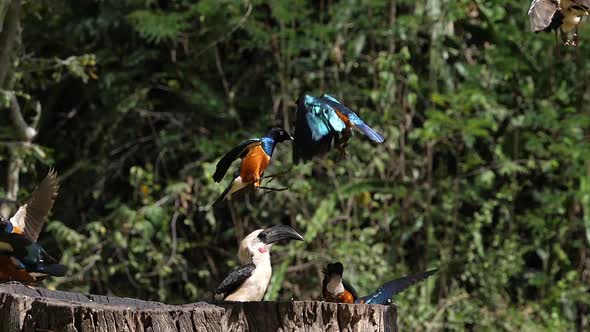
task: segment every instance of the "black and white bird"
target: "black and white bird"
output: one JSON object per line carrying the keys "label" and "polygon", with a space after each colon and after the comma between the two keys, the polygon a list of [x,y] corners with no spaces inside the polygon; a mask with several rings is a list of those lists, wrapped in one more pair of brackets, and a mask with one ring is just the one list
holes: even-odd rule
{"label": "black and white bird", "polygon": [[246,302],[247,301],[259,301],[263,299],[272,275],[272,270],[270,256],[270,250],[274,243],[285,240],[297,240],[302,241],[303,237],[290,227],[285,225],[276,225],[265,229],[259,229],[251,233],[242,240],[238,252],[238,259],[242,265],[230,273],[217,288],[215,291],[215,296],[217,300]]}
{"label": "black and white bird", "polygon": [[[582,17],[590,15],[590,0],[533,0],[528,12],[530,20],[530,27],[533,32],[547,31],[545,32],[555,31],[556,43],[557,41],[557,31],[559,29],[564,45],[578,46],[578,27],[581,21]],[[566,33],[573,31],[573,40],[570,40]]]}

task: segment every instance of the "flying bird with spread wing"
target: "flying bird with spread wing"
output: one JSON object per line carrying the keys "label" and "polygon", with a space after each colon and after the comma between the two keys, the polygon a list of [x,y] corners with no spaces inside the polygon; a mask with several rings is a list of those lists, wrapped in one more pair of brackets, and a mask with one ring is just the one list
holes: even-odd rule
{"label": "flying bird with spread wing", "polygon": [[64,265],[45,262],[52,259],[37,242],[40,233],[46,218],[52,208],[58,193],[59,183],[55,170],[50,170],[44,179],[33,192],[27,202],[20,207],[14,215],[8,221],[0,215],[0,282],[17,281],[27,284],[33,284],[49,276],[64,276],[67,270]]}
{"label": "flying bird with spread wing", "polygon": [[[564,45],[577,46],[579,41],[578,32],[578,27],[581,22],[582,17],[590,15],[590,0],[533,0],[528,12],[530,20],[530,27],[533,32],[545,31],[546,32],[555,31],[556,44],[557,42],[557,31],[559,30]],[[570,40],[567,33],[573,31],[573,40]]]}
{"label": "flying bird with spread wing", "polygon": [[324,93],[320,97],[316,97],[306,94],[297,100],[297,112],[296,117],[293,156],[294,161],[297,162],[301,159],[305,161],[310,160],[314,157],[327,153],[333,145],[343,153],[354,130],[362,133],[372,141],[378,143],[384,143],[384,137],[369,126],[354,112],[334,97]]}
{"label": "flying bird with spread wing", "polygon": [[264,137],[245,140],[224,155],[217,164],[213,178],[215,182],[220,182],[228,171],[232,163],[239,158],[242,159],[241,163],[233,177],[233,179],[228,185],[220,197],[212,204],[215,205],[227,198],[230,199],[232,194],[248,186],[260,187],[263,174],[269,165],[275,148],[278,143],[294,139],[282,128],[276,127],[270,129]]}
{"label": "flying bird with spread wing", "polygon": [[325,301],[329,302],[346,303],[350,304],[354,303],[361,304],[390,304],[393,296],[405,290],[413,285],[426,279],[438,271],[437,269],[406,276],[387,282],[382,285],[374,292],[366,296],[360,297],[352,285],[343,279],[343,265],[339,262],[328,264],[323,272],[324,276],[322,287],[322,294]]}

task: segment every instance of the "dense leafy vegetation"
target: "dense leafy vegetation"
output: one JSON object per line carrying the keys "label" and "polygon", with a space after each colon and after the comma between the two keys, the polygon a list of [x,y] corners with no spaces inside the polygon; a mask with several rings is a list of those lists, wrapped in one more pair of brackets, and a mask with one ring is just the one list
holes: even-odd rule
{"label": "dense leafy vegetation", "polygon": [[[440,266],[438,276],[398,296],[401,330],[471,329],[547,331],[589,329],[590,231],[590,144],[589,73],[590,30],[582,28],[580,48],[562,48],[558,57],[552,35],[528,32],[527,1],[489,0],[361,0],[323,1],[283,0],[264,1],[174,0],[43,0],[23,2],[21,16],[22,33],[17,33],[7,80],[0,74],[4,98],[0,116],[0,171],[6,175],[16,159],[21,174],[19,198],[24,198],[53,164],[62,176],[61,193],[41,240],[49,251],[72,269],[68,277],[48,280],[47,287],[181,303],[209,299],[211,291],[236,264],[237,240],[253,229],[277,223],[291,224],[303,234],[307,241],[273,249],[275,271],[267,299],[319,299],[321,266],[336,259],[345,263],[345,276],[364,294],[383,281],[408,273]],[[268,174],[281,173],[270,185],[290,187],[289,191],[251,194],[219,210],[209,206],[225,187],[210,179],[217,159],[239,140],[260,135],[273,123],[293,131],[294,101],[303,93],[330,92],[344,101],[387,138],[378,146],[356,134],[344,159],[335,153],[313,163],[292,165],[289,143],[279,146]],[[41,113],[38,133],[31,144],[23,144],[9,113],[13,94],[28,122]],[[2,176],[2,189],[10,183]]]}

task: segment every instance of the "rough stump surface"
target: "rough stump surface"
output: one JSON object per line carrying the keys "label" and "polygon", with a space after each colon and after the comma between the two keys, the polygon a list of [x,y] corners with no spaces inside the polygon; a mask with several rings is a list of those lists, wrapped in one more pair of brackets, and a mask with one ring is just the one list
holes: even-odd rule
{"label": "rough stump surface", "polygon": [[170,331],[188,332],[197,331],[384,331],[396,332],[397,306],[337,304],[316,301],[260,302],[234,303],[226,302],[212,303],[200,302],[183,305],[169,305],[157,302],[118,297],[91,295],[26,287],[20,284],[8,283],[0,285],[0,331],[5,332],[19,331],[36,332],[84,332],[147,331],[151,332]]}

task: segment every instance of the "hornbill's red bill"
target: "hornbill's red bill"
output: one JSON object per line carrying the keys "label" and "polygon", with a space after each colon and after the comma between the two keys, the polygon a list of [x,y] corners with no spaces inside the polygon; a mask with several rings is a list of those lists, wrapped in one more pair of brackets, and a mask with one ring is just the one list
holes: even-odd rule
{"label": "hornbill's red bill", "polygon": [[373,293],[359,298],[358,294],[352,285],[347,282],[342,278],[343,274],[343,265],[339,262],[328,264],[323,272],[324,276],[322,288],[322,294],[325,300],[329,302],[371,304],[387,304],[391,303],[391,298],[395,295],[415,284],[424,280],[435,273],[439,269],[434,269],[429,271],[407,276],[387,282],[381,286]]}
{"label": "hornbill's red bill", "polygon": [[241,158],[242,160],[240,165],[233,177],[233,180],[228,185],[222,194],[212,205],[215,205],[227,198],[230,199],[232,194],[248,186],[260,187],[263,174],[269,164],[276,145],[284,141],[293,139],[284,129],[278,127],[270,129],[264,137],[251,139],[243,141],[223,156],[217,164],[213,178],[215,182],[220,182],[223,178],[231,165],[236,159]]}
{"label": "hornbill's red bill", "polygon": [[49,257],[37,241],[45,220],[54,203],[59,187],[57,176],[54,170],[50,170],[48,174],[33,192],[31,196],[26,203],[19,207],[14,216],[7,220],[0,216],[0,282],[15,281],[32,284],[50,275],[55,276],[64,276],[67,270],[65,266],[58,264],[49,264],[44,260]]}
{"label": "hornbill's red bill", "polygon": [[260,301],[264,296],[272,275],[272,270],[270,258],[270,250],[273,244],[283,241],[298,240],[303,242],[303,237],[289,226],[283,225],[277,225],[264,229],[259,229],[251,233],[242,240],[240,246],[238,253],[239,260],[242,265],[230,273],[217,288],[215,292],[216,299],[228,301]]}
{"label": "hornbill's red bill", "polygon": [[[557,41],[557,31],[559,29],[564,45],[578,46],[578,34],[577,30],[583,16],[590,16],[590,0],[533,0],[528,12],[530,20],[530,27],[533,32],[547,31],[545,32],[555,31],[556,43]],[[566,33],[574,30],[573,40],[570,40]]]}

